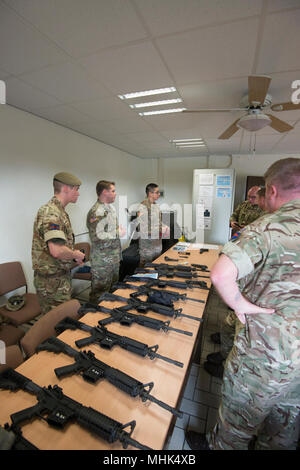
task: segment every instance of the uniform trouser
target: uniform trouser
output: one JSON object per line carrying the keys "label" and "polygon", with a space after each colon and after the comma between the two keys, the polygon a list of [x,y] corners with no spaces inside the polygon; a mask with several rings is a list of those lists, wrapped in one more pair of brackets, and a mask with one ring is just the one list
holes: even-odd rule
{"label": "uniform trouser", "polygon": [[91,273],[92,277],[91,288],[89,299],[91,303],[98,304],[98,300],[101,295],[106,292],[109,292],[111,288],[114,283],[118,282],[119,276],[120,258],[118,257],[109,262],[100,264],[93,263],[91,259]]}
{"label": "uniform trouser", "polygon": [[42,314],[46,313],[54,307],[71,299],[71,276],[70,271],[59,275],[53,276],[40,275],[39,273],[35,272],[34,275],[34,284],[38,298],[41,308]]}
{"label": "uniform trouser", "polygon": [[287,367],[284,373],[265,365],[260,358],[251,357],[250,351],[241,357],[234,346],[226,362],[223,380],[221,402],[217,422],[212,432],[208,433],[207,437],[211,449],[220,450],[247,450],[249,443],[254,435],[258,436],[254,448],[262,450],[272,449],[277,450],[283,450],[296,449],[299,432],[300,392],[300,373],[299,368],[290,372]]}
{"label": "uniform trouser", "polygon": [[162,250],[162,240],[160,239],[144,239],[140,238],[139,241],[139,249],[140,261],[140,265],[142,265],[147,262],[151,262],[155,259],[161,254]]}

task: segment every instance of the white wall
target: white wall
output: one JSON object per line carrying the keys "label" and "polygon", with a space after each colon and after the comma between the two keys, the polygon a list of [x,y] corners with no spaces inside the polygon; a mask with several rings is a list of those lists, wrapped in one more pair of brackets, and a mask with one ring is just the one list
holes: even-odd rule
{"label": "white wall", "polygon": [[[157,162],[153,160],[143,160],[58,125],[6,105],[0,105],[0,198],[1,210],[0,249],[0,262],[21,260],[30,289],[33,290],[31,258],[32,229],[35,216],[39,207],[49,200],[53,194],[52,180],[55,173],[62,171],[68,171],[79,177],[83,183],[80,189],[80,195],[77,204],[69,204],[66,208],[70,216],[75,235],[86,232],[85,220],[87,212],[96,199],[95,185],[101,178],[115,181],[118,195],[127,195],[129,205],[144,198],[144,188],[150,180],[157,179]],[[77,241],[83,241],[82,237],[77,237]],[[118,206],[118,198],[115,205]]]}
{"label": "white wall", "polygon": [[223,156],[214,156],[206,157],[202,156],[196,157],[186,157],[161,159],[160,174],[161,188],[164,189],[164,198],[160,201],[170,205],[175,203],[188,204],[192,204],[193,176],[193,169],[212,168],[216,169],[233,168],[236,170],[236,175],[235,206],[244,200],[247,176],[263,176],[268,167],[274,162],[280,159],[290,157],[295,157],[299,158],[299,155],[254,155],[232,156],[225,155]]}

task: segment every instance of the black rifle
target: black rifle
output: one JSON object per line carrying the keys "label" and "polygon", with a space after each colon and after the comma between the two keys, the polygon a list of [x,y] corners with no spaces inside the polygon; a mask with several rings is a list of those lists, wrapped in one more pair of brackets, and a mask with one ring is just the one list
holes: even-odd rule
{"label": "black rifle", "polygon": [[202,319],[194,316],[183,314],[181,308],[176,310],[172,307],[161,304],[155,303],[145,302],[137,298],[138,292],[130,294],[130,298],[125,297],[111,293],[106,292],[99,297],[98,301],[100,303],[103,301],[119,301],[126,302],[132,308],[136,309],[140,313],[147,314],[148,310],[167,316],[176,318],[179,317],[183,317],[199,321],[202,321]]}
{"label": "black rifle", "polygon": [[[171,306],[171,302],[181,300],[188,300],[197,302],[201,303],[205,303],[205,301],[199,299],[187,297],[186,294],[182,294],[175,291],[165,290],[160,291],[151,287],[151,280],[149,283],[139,286],[134,285],[129,283],[122,282],[118,282],[111,287],[116,290],[119,289],[131,289],[136,290],[140,293],[148,296],[148,301],[152,303],[152,298],[151,294],[155,294],[157,300],[157,293],[161,294],[161,303],[164,305]],[[150,298],[149,296],[150,293]]]}
{"label": "black rifle", "polygon": [[[184,271],[176,271],[170,270],[163,268],[156,267],[154,271],[146,267],[142,268],[136,268],[134,272],[138,274],[157,273],[159,278],[160,277],[166,277],[172,279],[175,277],[186,278],[184,279],[204,278],[209,278],[209,276],[198,275],[197,273],[183,270]],[[151,268],[151,266],[148,267]]]}
{"label": "black rifle", "polygon": [[155,318],[142,315],[133,314],[127,311],[122,310],[122,307],[111,309],[101,306],[99,306],[99,311],[103,313],[107,313],[111,316],[102,320],[98,321],[98,324],[105,326],[108,324],[115,322],[119,322],[120,324],[125,326],[129,326],[134,323],[138,324],[145,327],[157,330],[161,330],[165,332],[172,331],[190,336],[193,336],[192,332],[187,331],[175,328],[170,326],[170,321],[164,321],[156,319]]}
{"label": "black rifle", "polygon": [[149,287],[149,285],[156,286],[160,288],[171,287],[182,289],[189,289],[198,288],[206,290],[209,290],[205,281],[196,281],[192,280],[182,281],[163,279],[154,279],[151,277],[139,275],[140,276],[128,275],[124,277],[124,281],[137,282],[147,282]]}
{"label": "black rifle", "polygon": [[182,413],[174,408],[150,395],[154,383],[152,382],[145,384],[117,369],[112,367],[96,358],[92,351],[78,351],[54,336],[52,336],[39,345],[36,349],[36,353],[44,350],[56,353],[63,353],[75,359],[73,364],[54,369],[56,376],[60,379],[67,375],[79,373],[86,382],[95,383],[102,379],[105,379],[114,386],[126,393],[132,397],[140,397],[143,402],[149,400],[167,410],[177,417],[182,417]]}
{"label": "black rifle", "polygon": [[129,305],[113,309],[109,309],[102,306],[95,305],[89,302],[82,305],[78,312],[84,314],[89,312],[94,313],[99,312],[106,313],[110,314],[110,317],[99,321],[98,324],[101,325],[106,325],[114,322],[118,322],[122,325],[129,326],[134,323],[153,329],[157,330],[168,331],[173,331],[190,336],[192,336],[192,333],[187,331],[170,327],[170,321],[163,321],[156,319],[152,317],[146,317],[143,315],[139,315],[133,314],[127,311],[133,306]]}
{"label": "black rifle", "polygon": [[203,265],[197,264],[199,265],[192,264],[191,266],[179,264],[175,265],[170,265],[166,263],[145,263],[144,267],[147,268],[147,267],[151,267],[160,269],[165,270],[172,270],[172,271],[176,270],[186,272],[199,271],[210,272],[208,271],[208,267],[207,265]]}
{"label": "black rifle", "polygon": [[75,341],[76,346],[80,348],[96,342],[101,348],[110,349],[117,345],[124,349],[143,357],[147,356],[151,359],[158,358],[175,365],[179,367],[183,367],[183,363],[177,361],[161,355],[156,352],[160,346],[156,345],[150,347],[146,344],[125,336],[122,336],[109,331],[104,326],[97,326],[93,327],[72,318],[68,317],[58,323],[55,327],[55,329],[59,334],[66,329],[74,330],[79,329],[90,333],[89,337]]}
{"label": "black rifle", "polygon": [[[21,389],[33,394],[37,397],[37,404],[33,406],[12,414],[11,419],[13,429],[18,429],[22,423],[36,417],[45,418],[48,424],[61,429],[70,421],[75,421],[81,426],[107,441],[111,443],[118,441],[122,443],[123,449],[130,445],[143,450],[152,450],[130,437],[136,425],[136,421],[132,421],[124,425],[113,419],[90,407],[87,407],[65,395],[62,389],[57,385],[45,387],[40,386],[21,374],[12,369],[6,369],[0,376],[0,388],[14,391]],[[124,430],[129,427],[129,432]]]}

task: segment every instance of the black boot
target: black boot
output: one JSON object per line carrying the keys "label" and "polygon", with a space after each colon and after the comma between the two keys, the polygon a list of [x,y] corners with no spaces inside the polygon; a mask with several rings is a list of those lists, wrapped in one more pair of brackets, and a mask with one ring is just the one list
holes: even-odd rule
{"label": "black boot", "polygon": [[206,437],[206,435],[201,433],[196,432],[196,431],[189,430],[185,432],[185,438],[189,446],[192,450],[210,450]]}
{"label": "black boot", "polygon": [[222,379],[223,378],[224,368],[222,364],[216,364],[206,361],[203,366],[206,371],[211,375],[218,378]]}
{"label": "black boot", "polygon": [[222,364],[224,360],[223,356],[222,355],[220,352],[218,352],[214,353],[208,354],[206,358],[208,362],[210,362],[214,364]]}

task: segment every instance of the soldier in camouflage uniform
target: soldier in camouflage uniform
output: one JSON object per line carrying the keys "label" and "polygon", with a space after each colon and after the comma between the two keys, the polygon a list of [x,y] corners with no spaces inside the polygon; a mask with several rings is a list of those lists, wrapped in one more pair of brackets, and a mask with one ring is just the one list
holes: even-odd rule
{"label": "soldier in camouflage uniform", "polygon": [[147,262],[151,262],[161,254],[162,250],[162,235],[167,236],[168,231],[168,227],[162,224],[162,219],[159,207],[156,203],[160,196],[159,186],[154,183],[149,183],[146,187],[146,192],[147,198],[140,203],[138,214],[140,236],[139,241],[139,247],[140,265],[142,266]]}
{"label": "soldier in camouflage uniform", "polygon": [[242,203],[235,209],[230,218],[230,224],[232,228],[232,235],[236,231],[244,227],[260,217],[263,213],[262,209],[257,205],[256,193],[261,188],[258,186],[252,186],[248,191],[247,196],[247,200]]}
{"label": "soldier in camouflage uniform", "polygon": [[[236,332],[236,328],[240,325],[235,313],[229,310],[227,315],[221,325],[220,336],[220,342],[221,346],[220,351],[216,353],[212,353],[208,355],[204,364],[204,368],[209,374],[222,379],[224,369],[223,364],[231,350]],[[246,225],[261,217],[267,213],[265,209],[265,188],[261,188],[258,186],[254,186],[248,190],[248,199],[236,209],[231,218],[231,225],[233,228],[233,234],[237,226],[232,219],[237,217],[238,225],[244,227],[234,234],[236,239],[244,229]]]}
{"label": "soldier in camouflage uniform", "polygon": [[100,296],[105,292],[110,290],[113,284],[117,282],[119,278],[119,271],[121,256],[121,247],[118,223],[115,207],[112,205],[116,196],[115,183],[103,180],[98,182],[96,186],[97,200],[88,213],[86,222],[90,237],[91,243],[91,256],[90,254],[92,281],[90,296],[90,302],[97,304]]}
{"label": "soldier in camouflage uniform", "polygon": [[[208,433],[208,444],[203,435],[191,431],[187,431],[187,439],[193,449],[248,449],[249,441],[256,435],[255,449],[296,449],[299,431],[298,419],[300,408],[300,231],[300,158],[287,158],[276,162],[265,172],[266,190],[266,207],[269,213],[248,226],[238,239],[223,246],[221,255],[211,272],[211,279],[222,298],[234,311],[243,325],[239,330],[235,338],[234,345],[226,362],[223,380],[221,401],[217,423],[212,432]],[[237,283],[238,279],[244,280],[242,294]]]}
{"label": "soldier in camouflage uniform", "polygon": [[70,271],[73,259],[81,266],[85,255],[78,250],[73,250],[74,246],[74,237],[69,217],[65,209],[66,205],[71,202],[74,203],[77,201],[79,194],[78,190],[81,182],[78,178],[68,173],[63,172],[55,175],[53,181],[54,191],[54,195],[51,200],[40,208],[35,219],[33,231],[32,252],[32,262],[34,273],[34,283],[43,315],[47,313],[50,309],[62,303],[71,299],[71,276]]}

